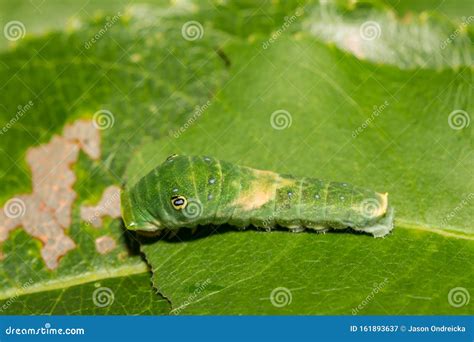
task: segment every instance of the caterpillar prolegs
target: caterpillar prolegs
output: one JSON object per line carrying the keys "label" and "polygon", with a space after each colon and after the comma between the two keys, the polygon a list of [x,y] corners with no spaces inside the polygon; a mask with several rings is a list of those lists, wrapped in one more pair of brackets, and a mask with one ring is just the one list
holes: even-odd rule
{"label": "caterpillar prolegs", "polygon": [[315,178],[297,177],[237,165],[205,156],[191,156],[173,155],[141,179],[133,186],[122,191],[121,200],[122,216],[128,229],[145,231],[174,230],[181,228],[194,228],[199,225],[214,224],[227,224],[238,227],[245,227],[251,225],[269,230],[277,226],[286,227],[295,232],[307,229],[322,231],[347,228],[372,234],[376,237],[385,236],[393,229],[393,209],[389,206],[387,195],[341,182],[326,182]]}

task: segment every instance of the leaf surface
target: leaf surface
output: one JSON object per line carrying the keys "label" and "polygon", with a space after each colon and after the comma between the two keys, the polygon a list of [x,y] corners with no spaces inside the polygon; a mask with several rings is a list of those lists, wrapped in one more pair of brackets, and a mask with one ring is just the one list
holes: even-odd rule
{"label": "leaf surface", "polygon": [[[472,69],[437,71],[420,69],[404,71],[396,67],[365,62],[304,35],[281,37],[263,52],[260,43],[231,46],[225,51],[233,62],[231,81],[217,97],[202,118],[178,138],[145,146],[128,170],[137,179],[173,153],[208,155],[252,167],[303,176],[349,182],[388,193],[396,212],[394,233],[383,239],[348,233],[319,235],[312,233],[237,231],[226,228],[217,229],[202,227],[205,237],[193,238],[182,232],[173,240],[164,239],[145,245],[142,249],[153,269],[155,287],[172,302],[174,313],[251,314],[464,314],[473,312],[472,305],[453,307],[451,290],[459,287],[470,293],[474,292],[472,277],[474,232],[472,224],[472,126],[454,130],[448,116],[457,109],[472,114]],[[271,114],[279,110],[286,111],[286,128],[280,130],[272,127]]]}
{"label": "leaf surface", "polygon": [[[1,105],[0,188],[0,300],[6,303],[15,296],[14,305],[8,305],[10,313],[49,313],[122,313],[167,313],[167,302],[151,288],[149,281],[141,282],[150,275],[147,265],[133,248],[136,243],[131,235],[125,234],[119,215],[110,213],[118,204],[119,196],[104,198],[107,188],[121,185],[125,180],[122,176],[132,153],[140,144],[168,134],[168,130],[179,125],[193,113],[196,104],[206,102],[227,74],[225,63],[215,50],[216,36],[209,32],[205,41],[192,42],[183,38],[180,27],[185,23],[186,9],[169,7],[165,9],[134,7],[109,15],[102,14],[80,23],[72,31],[48,33],[39,37],[28,36],[0,55],[0,77],[2,85]],[[114,290],[118,299],[113,306],[104,308],[91,306],[90,295],[98,281]],[[10,228],[8,213],[11,201],[19,199],[22,211],[18,212],[21,222]],[[87,123],[76,134],[91,133],[87,140],[77,141],[65,132],[78,123]],[[51,256],[55,249],[64,244],[68,246],[64,252]],[[86,217],[83,212],[86,207],[94,208]],[[135,296],[131,296],[134,285],[138,283]],[[83,301],[76,300],[80,293],[84,295]],[[119,299],[129,297],[129,301],[120,303]],[[105,241],[108,245],[99,247],[99,243]],[[54,247],[45,248],[46,241]],[[38,209],[33,206],[39,198]]]}

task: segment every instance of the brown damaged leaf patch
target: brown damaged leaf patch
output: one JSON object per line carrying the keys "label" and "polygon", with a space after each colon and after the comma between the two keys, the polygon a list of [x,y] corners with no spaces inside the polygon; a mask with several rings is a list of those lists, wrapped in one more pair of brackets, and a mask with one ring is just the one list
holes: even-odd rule
{"label": "brown damaged leaf patch", "polygon": [[97,251],[101,254],[106,254],[114,250],[117,246],[116,242],[112,237],[108,236],[101,236],[95,240],[95,243]]}
{"label": "brown damaged leaf patch", "polygon": [[0,212],[0,243],[8,238],[9,232],[20,226],[30,235],[43,243],[41,255],[49,269],[57,268],[59,259],[76,246],[75,242],[64,232],[71,224],[72,205],[77,195],[72,188],[77,178],[71,168],[78,158],[80,149],[92,159],[97,160],[100,156],[100,134],[91,121],[85,120],[79,120],[74,123],[65,127],[63,136],[55,136],[46,144],[30,148],[27,152],[26,160],[31,169],[33,193],[29,194],[21,194],[8,201]]}
{"label": "brown damaged leaf patch", "polygon": [[96,206],[87,206],[83,205],[81,208],[81,218],[85,221],[97,228],[101,227],[102,223],[102,217],[107,216],[114,218],[118,218],[121,216],[120,205],[120,187],[113,185],[105,189],[103,193],[102,198]]}

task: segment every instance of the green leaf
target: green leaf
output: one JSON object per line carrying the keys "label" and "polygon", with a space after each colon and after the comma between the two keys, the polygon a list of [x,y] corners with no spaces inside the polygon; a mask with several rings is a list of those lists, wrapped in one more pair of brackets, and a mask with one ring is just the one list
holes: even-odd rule
{"label": "green leaf", "polygon": [[[452,306],[447,298],[451,290],[460,287],[473,294],[474,230],[472,226],[472,126],[459,127],[448,117],[456,110],[472,113],[472,69],[436,71],[420,69],[405,71],[392,66],[367,63],[302,34],[295,37],[282,36],[263,52],[260,43],[229,46],[225,51],[233,63],[233,78],[213,101],[206,114],[180,137],[145,146],[129,167],[129,174],[136,180],[172,153],[208,155],[253,167],[304,176],[349,182],[387,193],[396,211],[395,228],[390,236],[378,240],[363,235],[330,233],[323,235],[309,233],[263,232],[202,228],[204,237],[190,237],[184,232],[174,240],[163,239],[141,247],[153,269],[153,281],[158,291],[171,301],[174,313],[343,314],[464,314],[473,312],[472,305]],[[271,115],[278,110],[286,110],[292,124],[281,130],[272,128]],[[272,292],[276,302],[278,291],[291,294],[292,301],[281,307],[271,304]]]}
{"label": "green leaf", "polygon": [[[0,301],[0,314],[25,314],[72,315],[76,314],[85,315],[100,315],[109,314],[138,315],[163,314],[169,311],[169,302],[150,290],[150,279],[146,269],[140,268],[128,270],[124,267],[110,271],[125,275],[113,278],[114,274],[110,273],[101,274],[97,271],[87,277],[92,278],[102,276],[106,278],[84,284],[74,285],[81,280],[74,276],[70,279],[61,279],[61,281],[47,284],[38,284],[32,279],[24,283],[21,289],[14,290],[10,289],[7,300]],[[145,272],[133,275],[130,271],[138,271]]]}
{"label": "green leaf", "polygon": [[322,235],[311,233],[294,234],[280,231],[268,233],[251,231],[239,232],[232,230],[209,231],[198,238],[181,236],[173,241],[162,241],[142,247],[148,260],[153,266],[154,282],[158,290],[170,300],[173,307],[172,314],[380,314],[472,314],[472,307],[454,308],[448,303],[448,293],[454,287],[465,287],[472,294],[472,266],[467,266],[472,258],[474,250],[472,242],[446,237],[438,234],[411,229],[398,225],[392,235],[384,239],[375,239],[369,236],[329,233]]}
{"label": "green leaf", "polygon": [[443,14],[450,17],[459,18],[467,15],[471,10],[469,2],[462,0],[453,0],[448,2],[441,0],[425,0],[409,1],[389,0],[385,0],[385,2],[393,7],[400,15],[404,15],[412,13],[414,11],[418,12],[427,11],[435,11]]}
{"label": "green leaf", "polygon": [[410,15],[402,19],[396,16],[394,12],[361,3],[359,6],[350,3],[340,7],[329,4],[324,4],[307,9],[310,13],[309,17],[303,21],[302,26],[313,35],[325,41],[334,43],[339,47],[354,54],[360,59],[395,65],[406,70],[419,67],[440,69],[450,66],[454,68],[471,65],[474,58],[472,46],[473,33],[472,28],[474,17],[463,17],[452,22],[436,13],[424,13]]}
{"label": "green leaf", "polygon": [[[123,11],[130,3],[130,1],[124,0],[105,0],[89,2],[85,2],[72,0],[53,1],[31,0],[18,0],[13,2],[6,0],[0,0],[0,24],[2,28],[9,22],[13,20],[22,22],[25,28],[26,35],[31,36],[39,34],[43,34],[53,29],[58,30],[62,30],[66,27],[72,28],[85,17],[107,13],[111,14],[119,11]],[[0,48],[6,48],[12,43],[2,36],[0,40]],[[168,3],[163,0],[147,0],[146,3],[151,3],[159,5],[164,5]]]}
{"label": "green leaf", "polygon": [[[134,7],[107,15],[97,15],[65,32],[53,32],[37,37],[27,36],[0,55],[0,78],[2,86],[0,105],[1,144],[0,151],[0,259],[0,300],[6,303],[13,295],[15,304],[8,307],[10,313],[64,313],[167,313],[166,301],[150,287],[148,267],[133,247],[136,243],[131,236],[126,235],[117,214],[93,214],[89,223],[83,216],[84,207],[99,206],[106,189],[123,184],[123,173],[132,153],[140,144],[169,134],[169,130],[180,126],[193,112],[196,105],[207,101],[218,86],[226,80],[227,66],[216,50],[218,36],[210,30],[206,32],[206,39],[195,41],[186,40],[181,33],[181,26],[188,21],[186,9],[170,7],[163,9]],[[113,289],[118,299],[131,298],[100,310],[91,305],[90,294],[97,282]],[[94,133],[100,137],[100,158],[89,151],[77,140],[66,138],[66,130],[80,122],[90,123],[82,130],[92,134],[83,144],[97,143]],[[23,220],[16,229],[10,231],[6,209],[10,200],[19,198],[23,203]],[[110,121],[105,129],[95,129],[91,123],[101,124],[96,113],[105,113]],[[104,238],[115,246],[111,250],[102,250],[96,246]],[[112,197],[101,206],[107,210],[118,204],[118,197]],[[43,149],[55,139],[61,139],[52,152]],[[68,246],[65,252],[50,256],[58,246]],[[52,228],[60,224],[59,215],[67,222],[52,233]],[[74,158],[73,148],[83,148]],[[136,283],[136,297],[129,295]],[[44,244],[52,242],[53,247],[46,249]],[[82,293],[85,299],[78,301],[77,296]],[[37,209],[32,199],[39,199]],[[97,218],[101,219],[96,226],[92,224]]]}

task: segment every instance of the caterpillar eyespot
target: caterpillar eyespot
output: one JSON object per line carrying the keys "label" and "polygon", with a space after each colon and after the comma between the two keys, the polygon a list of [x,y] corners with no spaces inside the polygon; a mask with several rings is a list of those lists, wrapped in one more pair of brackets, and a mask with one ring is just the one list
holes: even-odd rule
{"label": "caterpillar eyespot", "polygon": [[174,196],[171,198],[171,202],[173,206],[176,210],[180,210],[185,208],[187,204],[187,201],[185,197],[181,196]]}
{"label": "caterpillar eyespot", "polygon": [[393,228],[394,209],[389,205],[387,193],[379,193],[346,183],[328,182],[315,178],[297,177],[237,165],[210,157],[172,155],[133,186],[122,191],[121,196],[122,217],[128,229],[145,231],[174,230],[181,228],[195,228],[201,225],[214,224],[212,225],[228,224],[241,229],[251,225],[269,230],[278,226],[287,228],[294,232],[309,230],[324,232],[330,229],[350,229],[369,233],[377,237],[387,235]]}

